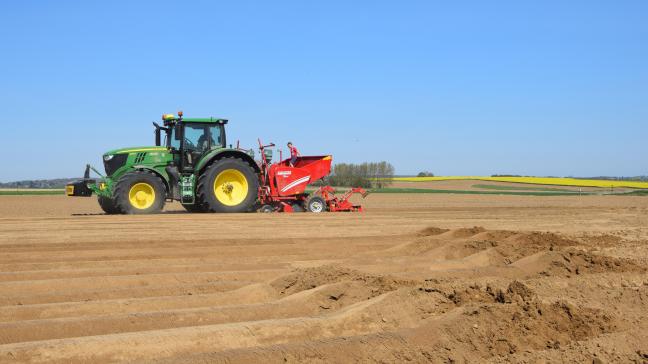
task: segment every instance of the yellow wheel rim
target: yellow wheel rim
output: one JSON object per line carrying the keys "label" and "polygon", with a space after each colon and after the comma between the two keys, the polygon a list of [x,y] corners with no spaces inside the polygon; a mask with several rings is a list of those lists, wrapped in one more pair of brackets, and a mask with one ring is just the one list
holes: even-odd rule
{"label": "yellow wheel rim", "polygon": [[131,205],[137,209],[143,210],[149,208],[154,204],[155,200],[155,191],[154,187],[147,183],[142,182],[133,185],[130,189],[129,194],[129,200]]}
{"label": "yellow wheel rim", "polygon": [[227,206],[236,206],[242,203],[246,198],[248,194],[248,181],[244,174],[235,169],[228,169],[219,173],[214,180],[214,194],[219,202]]}

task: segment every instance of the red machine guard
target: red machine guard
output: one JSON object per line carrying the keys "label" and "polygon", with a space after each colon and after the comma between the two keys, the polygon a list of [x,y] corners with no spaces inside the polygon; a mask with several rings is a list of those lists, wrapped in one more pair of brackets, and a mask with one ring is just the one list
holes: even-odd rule
{"label": "red machine guard", "polygon": [[286,196],[304,193],[306,187],[311,180],[311,175],[308,170],[300,168],[294,168],[281,165],[275,165],[270,167],[270,176],[274,176],[276,189],[276,194],[280,196]]}
{"label": "red machine guard", "polygon": [[275,187],[273,194],[281,196],[290,196],[304,193],[307,185],[328,175],[330,171],[332,159],[331,156],[299,156],[295,162],[294,167],[290,167],[290,160],[287,159],[269,167],[269,176]]}

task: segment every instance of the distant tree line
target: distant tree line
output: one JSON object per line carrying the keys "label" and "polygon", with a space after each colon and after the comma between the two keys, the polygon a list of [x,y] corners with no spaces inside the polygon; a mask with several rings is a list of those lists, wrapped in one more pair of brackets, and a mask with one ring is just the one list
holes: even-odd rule
{"label": "distant tree line", "polygon": [[605,180],[626,181],[648,181],[648,176],[643,176],[621,177],[600,176],[594,177],[575,177],[573,178],[580,179],[586,179]]}
{"label": "distant tree line", "polygon": [[382,188],[390,185],[393,181],[395,168],[390,163],[383,161],[381,162],[367,162],[360,164],[352,164],[342,163],[334,165],[332,175],[324,182],[334,186],[373,188]]}
{"label": "distant tree line", "polygon": [[0,183],[0,188],[7,188],[26,189],[30,188],[39,189],[59,189],[64,188],[66,184],[76,179],[49,179],[47,180],[28,180],[12,182],[4,183]]}
{"label": "distant tree line", "polygon": [[435,176],[434,173],[427,171],[423,171],[419,173],[418,173],[417,177],[433,177]]}

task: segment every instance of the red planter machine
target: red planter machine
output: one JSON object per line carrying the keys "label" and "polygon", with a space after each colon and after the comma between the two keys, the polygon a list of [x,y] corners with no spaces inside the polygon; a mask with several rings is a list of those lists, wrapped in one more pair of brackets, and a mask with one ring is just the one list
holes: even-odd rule
{"label": "red planter machine", "polygon": [[369,193],[361,188],[353,188],[340,196],[335,196],[335,190],[330,186],[323,186],[311,193],[306,192],[307,186],[325,177],[331,172],[332,156],[299,156],[294,165],[290,165],[290,159],[281,160],[277,163],[271,163],[273,144],[263,145],[259,139],[259,149],[261,157],[260,166],[260,185],[259,190],[260,212],[301,212],[305,211],[316,212],[330,211],[335,212],[363,212],[362,206],[351,204],[350,197],[355,194],[359,194],[364,198]]}

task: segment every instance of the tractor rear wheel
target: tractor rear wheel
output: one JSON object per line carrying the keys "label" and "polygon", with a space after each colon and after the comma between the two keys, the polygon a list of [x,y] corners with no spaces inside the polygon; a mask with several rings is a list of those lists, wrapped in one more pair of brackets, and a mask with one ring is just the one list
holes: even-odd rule
{"label": "tractor rear wheel", "polygon": [[250,211],[257,199],[259,181],[254,169],[246,162],[240,159],[231,157],[216,161],[209,166],[198,178],[196,202],[205,207],[207,211],[214,212],[222,212],[237,213]]}
{"label": "tractor rear wheel", "polygon": [[326,201],[322,197],[318,196],[310,196],[307,200],[305,204],[306,210],[309,212],[316,213],[320,213],[326,211],[327,207]]}
{"label": "tractor rear wheel", "polygon": [[117,183],[114,191],[113,198],[116,206],[122,213],[129,214],[142,214],[157,213],[161,211],[164,206],[165,202],[166,187],[162,179],[158,176],[151,172],[145,171],[133,171],[122,176]]}
{"label": "tractor rear wheel", "polygon": [[107,214],[117,214],[121,213],[119,209],[117,207],[112,199],[108,197],[102,196],[98,196],[98,202],[103,211]]}

